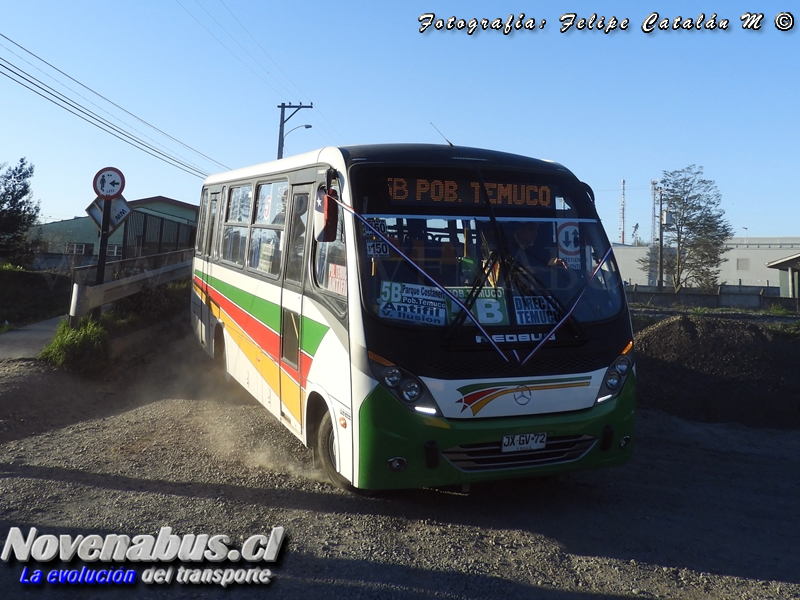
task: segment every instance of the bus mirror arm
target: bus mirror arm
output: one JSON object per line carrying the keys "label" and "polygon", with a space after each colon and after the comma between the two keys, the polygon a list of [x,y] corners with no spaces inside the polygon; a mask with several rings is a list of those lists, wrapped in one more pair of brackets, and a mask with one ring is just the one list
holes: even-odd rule
{"label": "bus mirror arm", "polygon": [[586,183],[585,182],[581,182],[589,197],[591,199],[592,205],[596,204],[595,200],[595,196],[593,191],[591,187]]}

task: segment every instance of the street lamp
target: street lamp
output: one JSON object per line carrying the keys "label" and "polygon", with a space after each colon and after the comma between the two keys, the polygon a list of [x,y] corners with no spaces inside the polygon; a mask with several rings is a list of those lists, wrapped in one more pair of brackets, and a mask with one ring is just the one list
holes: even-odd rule
{"label": "street lamp", "polygon": [[283,158],[284,142],[286,137],[292,132],[298,129],[303,128],[308,129],[313,127],[309,124],[306,124],[295,127],[284,134],[281,139],[279,148],[278,159]]}
{"label": "street lamp", "polygon": [[742,227],[742,229],[743,229],[745,233],[745,236],[747,239],[748,235],[748,228],[746,227]]}

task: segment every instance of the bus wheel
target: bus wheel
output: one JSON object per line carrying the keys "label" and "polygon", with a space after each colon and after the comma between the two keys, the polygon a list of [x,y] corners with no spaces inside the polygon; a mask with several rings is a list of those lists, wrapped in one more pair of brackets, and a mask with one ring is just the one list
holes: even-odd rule
{"label": "bus wheel", "polygon": [[316,441],[315,452],[321,465],[323,470],[327,476],[337,487],[353,492],[357,491],[342,475],[337,472],[337,460],[335,438],[332,421],[330,413],[326,410],[319,427]]}

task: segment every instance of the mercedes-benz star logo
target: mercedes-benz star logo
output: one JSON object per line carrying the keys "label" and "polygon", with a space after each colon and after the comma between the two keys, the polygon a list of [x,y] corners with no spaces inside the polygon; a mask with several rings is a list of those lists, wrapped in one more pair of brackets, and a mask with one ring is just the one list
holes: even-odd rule
{"label": "mercedes-benz star logo", "polygon": [[519,386],[514,392],[514,400],[521,406],[527,405],[530,401],[532,396],[531,392],[529,388],[525,386]]}

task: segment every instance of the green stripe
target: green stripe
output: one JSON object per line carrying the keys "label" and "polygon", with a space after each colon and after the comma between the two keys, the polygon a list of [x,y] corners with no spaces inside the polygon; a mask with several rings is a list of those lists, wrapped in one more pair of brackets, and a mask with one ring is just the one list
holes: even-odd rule
{"label": "green stripe", "polygon": [[[280,306],[211,276],[205,274],[199,270],[195,270],[195,274],[240,308],[244,310],[275,331],[280,333],[281,313]],[[327,325],[317,322],[306,317],[302,317],[301,336],[300,345],[303,352],[313,357],[317,351],[322,340],[329,329]]]}
{"label": "green stripe", "polygon": [[320,323],[303,316],[301,328],[301,340],[300,344],[302,351],[311,356],[314,356],[319,347],[323,338],[329,329],[326,325]]}

